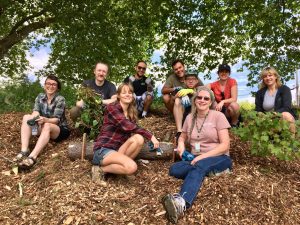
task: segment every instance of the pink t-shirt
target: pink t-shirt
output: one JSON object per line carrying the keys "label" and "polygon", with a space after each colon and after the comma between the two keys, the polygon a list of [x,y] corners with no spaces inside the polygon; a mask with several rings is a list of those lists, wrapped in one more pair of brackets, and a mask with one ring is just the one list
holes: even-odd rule
{"label": "pink t-shirt", "polygon": [[[197,118],[197,123],[199,130],[202,125],[203,121],[204,123],[200,133],[199,134],[197,129],[196,122],[191,134],[190,135],[190,131],[192,124],[192,119],[193,115],[189,114],[186,119],[183,126],[183,132],[187,133],[188,137],[188,143],[190,144],[191,152],[196,155],[202,154],[214,149],[220,142],[218,134],[218,130],[226,129],[230,128],[230,125],[226,118],[224,114],[218,111],[210,110],[205,121],[204,118]],[[196,146],[200,142],[200,152],[196,150]],[[225,154],[229,155],[229,151]]]}
{"label": "pink t-shirt", "polygon": [[[237,85],[237,83],[235,79],[229,77],[226,83],[224,91],[224,95],[225,99],[227,99],[231,98],[231,89],[232,87]],[[222,100],[221,89],[221,87],[219,81],[217,81],[210,84],[211,88],[211,89],[214,93],[217,104],[218,103]],[[229,104],[230,103],[225,103],[225,106],[228,106]]]}

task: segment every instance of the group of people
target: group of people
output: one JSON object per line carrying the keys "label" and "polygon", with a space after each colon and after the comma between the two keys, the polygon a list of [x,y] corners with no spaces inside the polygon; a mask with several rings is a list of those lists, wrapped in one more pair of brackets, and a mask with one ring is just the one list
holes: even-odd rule
{"label": "group of people", "polygon": [[[175,194],[168,194],[163,197],[163,204],[170,222],[176,223],[181,214],[192,205],[202,184],[204,178],[210,173],[216,173],[231,169],[232,161],[229,155],[230,140],[229,135],[229,128],[238,126],[241,118],[237,101],[238,90],[236,80],[230,77],[231,69],[229,65],[225,64],[220,65],[217,71],[219,78],[216,82],[204,85],[196,72],[186,73],[184,64],[182,60],[175,60],[172,64],[173,74],[168,77],[162,89],[163,100],[167,109],[173,113],[177,130],[176,139],[177,151],[181,158],[188,150],[193,156],[193,160],[176,162],[172,165],[169,172],[171,176],[184,180],[179,193]],[[152,133],[138,126],[137,122],[139,117],[146,117],[153,99],[154,82],[149,78],[145,76],[147,65],[146,61],[138,61],[135,66],[135,74],[124,79],[123,83],[116,88],[114,84],[106,79],[110,68],[106,63],[98,62],[95,66],[94,71],[95,79],[84,81],[83,86],[90,87],[102,96],[105,107],[104,119],[99,134],[94,143],[94,153],[92,171],[92,180],[98,181],[104,178],[104,174],[108,173],[129,175],[135,173],[138,167],[134,160],[141,150],[146,139],[152,142],[154,149],[159,148],[159,141]],[[61,86],[57,76],[51,75],[46,78],[44,85],[44,92],[37,96],[32,114],[24,116],[21,128],[21,151],[15,158],[20,168],[29,169],[34,165],[39,154],[51,139],[57,142],[65,139],[70,135],[65,116],[65,99],[59,93]],[[288,87],[281,84],[279,75],[273,67],[265,67],[261,73],[261,89],[257,92],[255,104],[257,112],[267,112],[272,111],[282,113],[282,118],[290,122],[290,130],[295,135],[295,122],[296,116],[291,106],[291,93]],[[84,108],[84,100],[79,100],[74,108],[70,110],[71,118],[75,119]],[[30,139],[34,130],[37,126],[38,141],[31,153],[28,148]]]}

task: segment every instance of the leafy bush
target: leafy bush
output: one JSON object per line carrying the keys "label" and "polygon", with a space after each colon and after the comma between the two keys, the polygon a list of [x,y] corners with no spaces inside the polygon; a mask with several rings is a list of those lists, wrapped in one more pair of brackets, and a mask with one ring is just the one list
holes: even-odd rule
{"label": "leafy bush", "polygon": [[255,109],[255,104],[253,103],[248,102],[250,101],[242,101],[240,102],[239,102],[241,113],[243,113],[247,111],[250,111]]}
{"label": "leafy bush", "polygon": [[81,98],[84,102],[84,108],[82,111],[81,116],[77,118],[77,123],[76,121],[75,127],[80,129],[83,133],[88,133],[89,139],[93,140],[98,136],[100,127],[102,126],[103,122],[104,107],[102,103],[102,99],[100,95],[98,94],[93,90],[89,88],[84,87],[80,87],[77,92],[77,96],[80,101]]}
{"label": "leafy bush", "polygon": [[233,133],[240,137],[242,141],[249,141],[251,146],[251,154],[265,157],[270,156],[274,156],[282,160],[291,160],[300,157],[300,152],[299,131],[300,133],[299,125],[299,121],[296,122],[298,136],[294,138],[289,129],[289,123],[281,118],[281,113],[259,113],[252,111],[250,111],[243,114],[244,121],[239,128],[233,129]]}
{"label": "leafy bush", "polygon": [[[1,106],[0,109],[0,113],[11,112],[11,111],[22,112],[31,112],[33,108],[35,99],[39,93],[43,92],[43,88],[41,85],[39,80],[34,82],[24,81],[20,83],[16,84],[10,83],[4,84],[4,87],[0,88],[0,102]],[[67,107],[74,105],[76,101],[76,89],[72,86],[63,86],[60,94],[65,97]]]}

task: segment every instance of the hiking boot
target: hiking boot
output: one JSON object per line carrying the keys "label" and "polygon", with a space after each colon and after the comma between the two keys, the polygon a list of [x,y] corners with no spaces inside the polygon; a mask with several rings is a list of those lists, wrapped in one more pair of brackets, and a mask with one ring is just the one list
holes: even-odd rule
{"label": "hiking boot", "polygon": [[98,166],[94,165],[93,164],[91,172],[92,174],[92,181],[97,183],[101,183],[99,182],[104,181],[104,174],[103,170]]}
{"label": "hiking boot", "polygon": [[174,224],[178,222],[179,217],[183,214],[186,209],[186,203],[184,199],[178,194],[168,194],[164,196],[162,200],[163,201],[163,205],[166,211],[166,214],[168,221]]}

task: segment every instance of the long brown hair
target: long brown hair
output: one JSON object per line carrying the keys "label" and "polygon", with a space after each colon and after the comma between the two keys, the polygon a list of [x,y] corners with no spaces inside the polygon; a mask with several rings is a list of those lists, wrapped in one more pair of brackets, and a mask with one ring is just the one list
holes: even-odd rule
{"label": "long brown hair", "polygon": [[280,81],[280,76],[275,68],[271,67],[266,67],[261,71],[260,76],[260,78],[262,81],[260,85],[260,89],[265,88],[263,87],[267,87],[266,86],[263,80],[264,76],[269,75],[267,74],[271,74],[275,76],[276,78],[276,88],[280,87],[281,85],[282,87],[281,79]]}
{"label": "long brown hair", "polygon": [[118,87],[117,92],[117,99],[119,103],[120,99],[119,97],[123,88],[127,86],[132,94],[133,94],[133,101],[129,104],[128,109],[127,108],[129,120],[134,121],[138,121],[138,115],[136,106],[136,102],[134,96],[134,89],[132,85],[128,83],[123,83]]}

